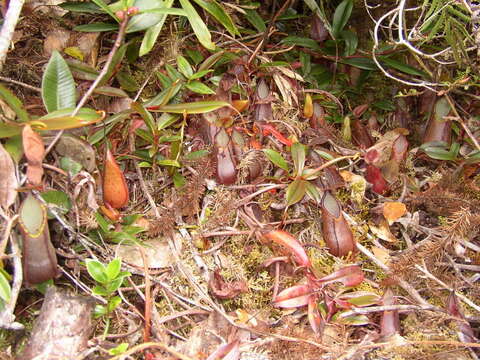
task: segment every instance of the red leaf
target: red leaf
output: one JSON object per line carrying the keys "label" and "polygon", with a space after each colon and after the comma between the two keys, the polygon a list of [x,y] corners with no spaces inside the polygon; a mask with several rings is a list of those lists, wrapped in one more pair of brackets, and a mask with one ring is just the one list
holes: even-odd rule
{"label": "red leaf", "polygon": [[303,247],[298,240],[286,231],[278,230],[273,230],[263,235],[267,239],[287,248],[293,255],[296,262],[301,266],[310,267],[311,264],[307,255]]}
{"label": "red leaf", "polygon": [[325,322],[322,317],[321,317],[319,312],[317,303],[316,298],[315,296],[310,296],[308,302],[308,317],[309,323],[312,329],[317,335],[321,335],[325,326]]}
{"label": "red leaf", "polygon": [[325,284],[336,282],[342,282],[344,286],[350,287],[359,285],[364,279],[364,275],[361,269],[358,265],[351,265],[342,268],[322,278],[317,280],[319,282]]}
{"label": "red leaf", "polygon": [[285,289],[278,294],[274,300],[274,305],[278,307],[285,308],[293,308],[302,307],[307,305],[311,296],[312,290],[309,285],[297,285],[289,288]]}
{"label": "red leaf", "polygon": [[240,350],[239,352],[240,340],[236,340],[229,343],[221,345],[205,360],[238,360],[240,357]]}
{"label": "red leaf", "polygon": [[386,192],[388,189],[388,185],[382,174],[380,169],[373,165],[367,165],[366,173],[365,178],[367,181],[373,185],[372,188],[373,191],[378,194],[382,194]]}

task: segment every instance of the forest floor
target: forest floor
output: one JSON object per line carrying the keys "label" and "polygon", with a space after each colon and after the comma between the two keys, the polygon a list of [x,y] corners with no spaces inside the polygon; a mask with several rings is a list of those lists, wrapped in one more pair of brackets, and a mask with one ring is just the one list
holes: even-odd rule
{"label": "forest floor", "polygon": [[[1,122],[0,135],[0,252],[4,266],[0,271],[0,305],[13,310],[17,327],[0,322],[0,357],[21,359],[41,310],[47,286],[95,300],[96,306],[78,359],[384,359],[476,359],[479,354],[480,296],[480,149],[479,94],[475,53],[455,52],[446,66],[395,47],[388,39],[388,29],[381,30],[380,58],[390,77],[379,70],[372,57],[374,22],[390,9],[386,4],[367,12],[361,2],[347,0],[323,7],[331,29],[301,1],[248,3],[235,1],[220,2],[220,21],[203,8],[194,6],[205,26],[193,32],[183,15],[150,13],[128,16],[119,26],[90,2],[75,8],[26,4],[17,27],[0,79],[8,92],[0,91]],[[72,116],[57,113],[69,100],[69,84],[73,84],[73,108],[81,98],[93,112]],[[19,270],[14,249],[20,238],[23,243],[23,287],[15,286]],[[153,17],[164,16],[156,37],[153,25],[134,29]],[[104,68],[107,72],[93,94],[87,92]],[[27,126],[11,125],[24,108]],[[34,237],[29,228],[38,220],[41,235]],[[437,35],[435,50],[444,45]],[[209,40],[217,47],[207,50]],[[155,39],[149,46],[147,34]]]}

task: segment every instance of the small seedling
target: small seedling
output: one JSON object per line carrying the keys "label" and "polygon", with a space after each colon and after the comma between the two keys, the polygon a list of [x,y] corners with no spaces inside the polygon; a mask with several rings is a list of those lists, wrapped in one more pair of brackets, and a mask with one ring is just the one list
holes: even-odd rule
{"label": "small seedling", "polygon": [[86,263],[87,271],[97,284],[93,289],[92,294],[104,297],[106,301],[106,305],[96,305],[94,311],[94,317],[96,318],[105,317],[106,325],[104,335],[108,333],[110,319],[109,316],[112,311],[120,305],[121,301],[120,297],[114,295],[123,282],[126,277],[131,276],[131,273],[125,271],[121,271],[121,261],[119,258],[115,258],[106,266],[97,260],[91,259],[87,259]]}

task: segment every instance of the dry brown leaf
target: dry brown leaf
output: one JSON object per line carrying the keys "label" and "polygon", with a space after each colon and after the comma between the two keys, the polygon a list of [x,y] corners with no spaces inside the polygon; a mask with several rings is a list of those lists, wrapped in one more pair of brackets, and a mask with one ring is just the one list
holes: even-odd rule
{"label": "dry brown leaf", "polygon": [[64,50],[67,46],[71,35],[70,31],[63,29],[57,29],[47,34],[47,35],[44,41],[44,56],[50,57],[53,51],[57,51],[60,52]]}
{"label": "dry brown leaf", "polygon": [[381,262],[387,266],[390,261],[390,255],[388,251],[382,248],[374,246],[372,246],[371,250],[376,258]]}
{"label": "dry brown leaf", "polygon": [[17,191],[18,183],[15,173],[15,169],[14,164],[12,159],[8,153],[3,147],[0,142],[0,205],[5,209],[9,208],[14,202],[17,195]]}
{"label": "dry brown leaf", "polygon": [[369,223],[369,227],[371,232],[377,237],[385,241],[394,243],[398,241],[396,237],[391,233],[390,228],[388,223],[384,218],[380,217],[378,218],[381,218],[377,220],[378,224]]}
{"label": "dry brown leaf", "polygon": [[22,132],[22,137],[24,153],[28,163],[27,172],[27,178],[29,183],[35,186],[40,186],[42,182],[43,171],[42,164],[45,154],[45,149],[43,141],[40,135],[33,130],[29,125],[25,125]]}
{"label": "dry brown leaf", "polygon": [[226,282],[218,270],[215,270],[208,284],[211,292],[215,297],[222,299],[231,299],[248,290],[247,285],[244,281],[238,281]]}
{"label": "dry brown leaf", "polygon": [[404,204],[400,202],[388,202],[384,204],[383,209],[383,214],[390,224],[394,222],[404,215],[405,214],[407,210],[405,204]]}

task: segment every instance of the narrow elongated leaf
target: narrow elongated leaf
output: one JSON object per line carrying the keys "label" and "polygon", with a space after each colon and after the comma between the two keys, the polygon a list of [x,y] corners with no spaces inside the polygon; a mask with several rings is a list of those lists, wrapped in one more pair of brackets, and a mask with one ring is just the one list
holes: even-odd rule
{"label": "narrow elongated leaf", "polygon": [[332,24],[332,34],[337,40],[340,34],[340,33],[344,28],[349,18],[350,18],[353,7],[353,0],[344,0],[338,6],[335,11]]}
{"label": "narrow elongated leaf", "polygon": [[[150,52],[154,45],[162,29],[166,19],[168,15],[166,14],[160,14],[158,23],[153,26],[149,27],[145,33],[144,37],[143,37],[139,52],[139,56],[143,56]],[[164,0],[164,8],[171,8],[174,0]]]}
{"label": "narrow elongated leaf", "polygon": [[48,112],[52,112],[58,110],[75,107],[76,103],[76,91],[75,84],[73,77],[67,64],[60,54],[54,50],[43,75],[42,84],[42,98],[45,106]]}
{"label": "narrow elongated leaf", "polygon": [[305,306],[308,304],[312,291],[311,287],[308,285],[298,285],[285,289],[280,292],[274,300],[274,305],[278,307],[285,308],[295,308]]}
{"label": "narrow elongated leaf", "polygon": [[108,14],[114,19],[118,22],[119,20],[117,17],[107,4],[102,0],[92,0],[92,2],[96,4],[98,6],[104,11]]}
{"label": "narrow elongated leaf", "polygon": [[351,265],[342,268],[316,281],[325,284],[336,282],[342,282],[344,286],[350,287],[352,286],[356,286],[363,282],[364,278],[363,270],[357,265]]}
{"label": "narrow elongated leaf", "polygon": [[73,1],[69,1],[58,5],[59,6],[65,10],[71,11],[72,12],[87,13],[96,14],[100,14],[104,12],[98,7],[98,6],[93,3],[87,2]]}
{"label": "narrow elongated leaf", "polygon": [[188,80],[193,74],[193,70],[190,64],[186,58],[180,55],[177,58],[177,63],[178,69]]}
{"label": "narrow elongated leaf", "polygon": [[301,266],[310,267],[311,265],[308,257],[303,247],[298,240],[289,233],[285,231],[281,230],[272,230],[263,235],[267,239],[287,248],[291,252],[294,257],[295,261]]}
{"label": "narrow elongated leaf", "polygon": [[427,73],[409,65],[391,58],[384,57],[380,57],[381,61],[390,67],[410,75],[418,76],[426,78],[430,77]]}
{"label": "narrow elongated leaf", "polygon": [[84,32],[104,32],[118,30],[119,28],[118,24],[113,23],[97,22],[95,23],[85,24],[76,26],[72,29],[75,31]]}
{"label": "narrow elongated leaf", "polygon": [[215,94],[215,92],[206,85],[203,83],[199,81],[192,81],[186,84],[185,83],[185,87],[194,92],[200,94],[204,95]]}
{"label": "narrow elongated leaf", "polygon": [[16,114],[20,121],[25,122],[29,120],[30,118],[23,105],[21,101],[7,88],[0,84],[0,98],[5,101],[8,105]]}
{"label": "narrow elongated leaf", "polygon": [[105,112],[101,111],[97,111],[87,108],[82,108],[76,116],[69,116],[75,108],[67,108],[62,110],[58,110],[37,119],[29,122],[30,125],[41,130],[61,130],[82,127],[96,123],[105,118]]}
{"label": "narrow elongated leaf", "polygon": [[288,173],[289,171],[288,164],[281,154],[276,151],[272,149],[264,149],[263,151],[269,160],[275,165],[286,171]]}
{"label": "narrow elongated leaf", "polygon": [[134,5],[139,9],[139,13],[131,17],[127,25],[126,32],[131,33],[144,30],[156,25],[161,21],[165,21],[166,15],[179,15],[186,16],[185,10],[172,8],[170,1],[154,0],[137,0]]}
{"label": "narrow elongated leaf", "polygon": [[195,9],[191,4],[189,0],[180,0],[182,8],[186,11],[189,22],[195,34],[202,45],[206,48],[210,50],[214,50],[216,46],[211,40],[211,35],[207,27]]}
{"label": "narrow elongated leaf", "polygon": [[182,114],[200,114],[210,112],[226,106],[231,107],[230,103],[223,101],[198,101],[198,102],[175,104],[172,104],[160,106],[154,106],[146,108],[151,111],[158,112],[164,112]]}
{"label": "narrow elongated leaf", "polygon": [[289,206],[294,204],[303,199],[304,196],[306,192],[306,185],[307,181],[300,178],[297,178],[287,187],[286,194],[287,205]]}
{"label": "narrow elongated leaf", "polygon": [[299,175],[302,174],[304,167],[306,154],[306,150],[304,145],[300,143],[296,142],[291,147],[291,152],[295,170],[296,170],[295,175]]}
{"label": "narrow elongated leaf", "polygon": [[223,8],[216,0],[207,0],[209,1],[201,0],[194,0],[197,4],[203,8],[209,13],[226,28],[229,33],[233,36],[240,35],[240,33],[229,15]]}

